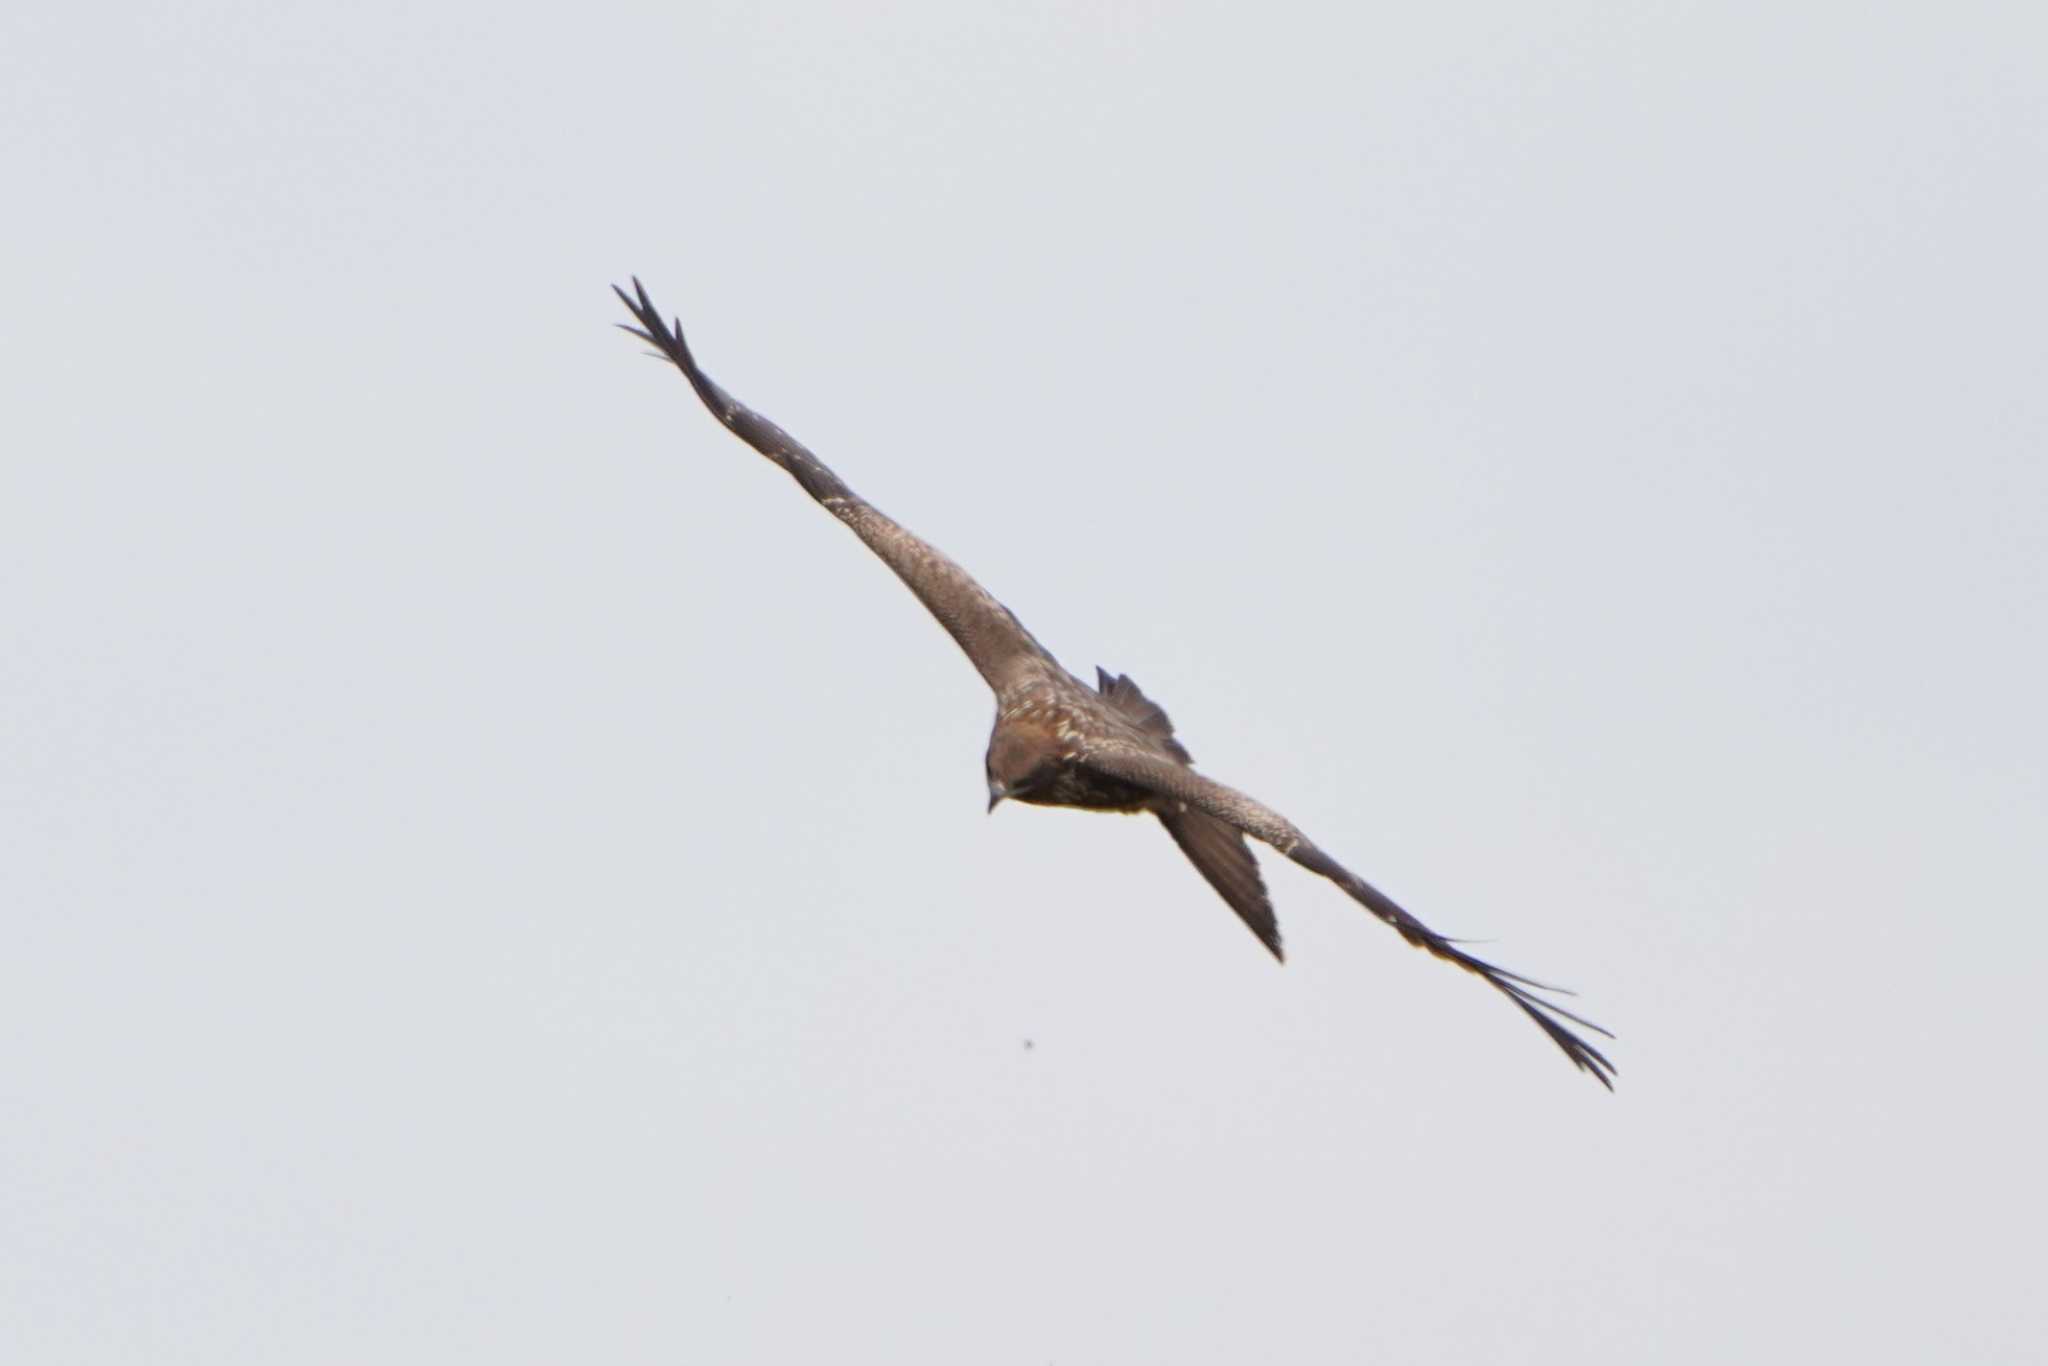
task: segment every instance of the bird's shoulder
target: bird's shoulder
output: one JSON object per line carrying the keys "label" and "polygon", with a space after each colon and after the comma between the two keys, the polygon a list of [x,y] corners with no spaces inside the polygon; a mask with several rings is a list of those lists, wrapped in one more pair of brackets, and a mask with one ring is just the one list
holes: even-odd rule
{"label": "bird's shoulder", "polygon": [[1059,743],[1070,759],[1101,748],[1131,746],[1166,753],[1157,736],[1112,701],[1070,676],[1042,676],[1004,693],[999,699],[997,726],[1002,729],[1038,732]]}

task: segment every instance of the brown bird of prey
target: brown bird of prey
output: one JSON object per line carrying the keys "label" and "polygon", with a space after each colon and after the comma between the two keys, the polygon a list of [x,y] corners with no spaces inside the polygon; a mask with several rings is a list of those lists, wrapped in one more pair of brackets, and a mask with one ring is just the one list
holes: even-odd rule
{"label": "brown bird of prey", "polygon": [[997,715],[985,760],[990,811],[1005,798],[1042,805],[1154,815],[1202,875],[1278,960],[1283,952],[1275,915],[1245,835],[1258,840],[1336,885],[1415,946],[1479,976],[1514,1003],[1578,1066],[1611,1090],[1614,1069],[1606,1057],[1563,1022],[1613,1037],[1538,993],[1559,991],[1482,961],[1431,929],[1363,879],[1350,872],[1274,810],[1195,771],[1165,712],[1128,678],[1100,671],[1093,689],[1067,672],[1013,615],[952,560],[872,506],[780,427],[734,399],[697,366],[678,323],[665,323],[636,277],[633,296],[613,287],[639,325],[619,324],[676,366],[717,420],[793,478],[897,574],[958,644],[995,694]]}

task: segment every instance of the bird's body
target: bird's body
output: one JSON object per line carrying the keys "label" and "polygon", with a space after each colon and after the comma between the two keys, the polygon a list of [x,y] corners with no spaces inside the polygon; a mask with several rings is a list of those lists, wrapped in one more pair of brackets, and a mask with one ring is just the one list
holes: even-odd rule
{"label": "bird's body", "polygon": [[985,762],[990,809],[1006,798],[1036,805],[1155,815],[1188,858],[1275,957],[1283,957],[1276,917],[1245,837],[1256,839],[1335,884],[1418,947],[1479,975],[1517,1005],[1581,1068],[1611,1089],[1612,1064],[1562,1021],[1604,1031],[1536,993],[1554,990],[1477,959],[1428,927],[1326,854],[1276,811],[1198,773],[1165,712],[1129,679],[1100,670],[1094,688],[1068,673],[1007,609],[954,562],[859,497],[816,457],[775,424],[737,402],[697,367],[678,326],[665,323],[636,278],[634,295],[616,291],[640,325],[626,329],[653,345],[684,374],[714,417],[793,477],[897,574],[963,650],[995,694],[997,714]]}
{"label": "bird's body", "polygon": [[[1080,761],[1090,747],[1112,739],[1132,744],[1145,744],[1146,732],[1105,704],[1107,693],[1094,691],[1067,675],[1019,689],[1012,697],[1000,697],[987,760],[992,798],[1013,798],[1031,804],[1129,812],[1144,809],[1150,794],[1140,786],[1088,768]],[[1030,778],[1045,760],[1052,764],[1035,784]]]}

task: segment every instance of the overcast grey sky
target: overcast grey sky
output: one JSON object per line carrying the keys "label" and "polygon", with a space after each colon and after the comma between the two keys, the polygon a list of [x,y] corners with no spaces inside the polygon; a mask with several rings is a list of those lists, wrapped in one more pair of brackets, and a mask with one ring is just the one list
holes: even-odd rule
{"label": "overcast grey sky", "polygon": [[[2040,1350],[2048,780],[2043,322],[2048,313],[2048,41],[2026,5],[794,6],[689,1],[656,6],[15,5],[0,22],[4,435],[0,496],[0,1356],[11,1362],[1435,1362],[2022,1361]],[[959,558],[1077,672],[1126,670],[1169,709],[1206,770],[1279,806],[1345,862],[1511,967],[1570,985],[1618,1038],[1619,1094],[1602,1094],[1485,986],[1415,953],[1325,883],[1266,859],[1293,961],[1278,970],[1152,824],[982,804],[988,695],[967,664],[884,568],[609,325],[637,271],[727,385],[815,446],[861,493]]]}

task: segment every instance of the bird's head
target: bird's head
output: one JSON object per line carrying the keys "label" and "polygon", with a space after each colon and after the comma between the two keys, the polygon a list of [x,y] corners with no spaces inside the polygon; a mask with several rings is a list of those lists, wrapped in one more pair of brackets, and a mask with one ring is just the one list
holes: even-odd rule
{"label": "bird's head", "polygon": [[1032,793],[1053,780],[1060,760],[1060,747],[1049,737],[1016,727],[999,727],[991,740],[985,762],[990,812],[1005,798],[1029,799]]}

